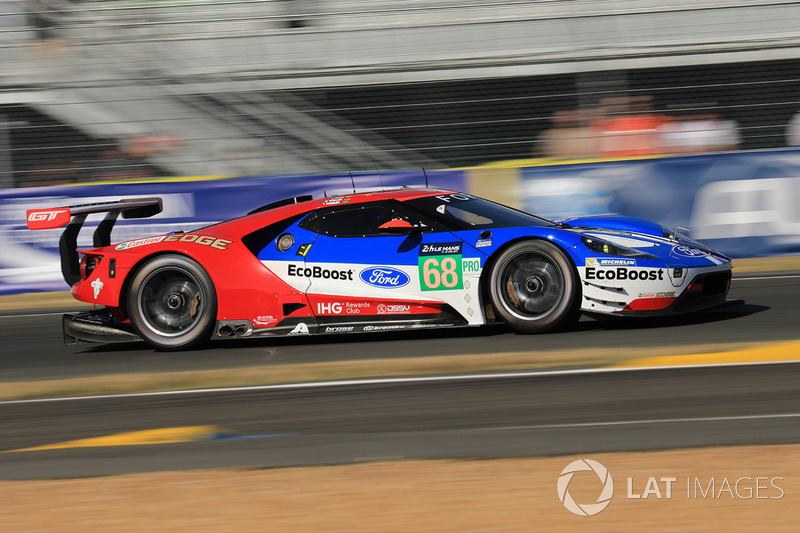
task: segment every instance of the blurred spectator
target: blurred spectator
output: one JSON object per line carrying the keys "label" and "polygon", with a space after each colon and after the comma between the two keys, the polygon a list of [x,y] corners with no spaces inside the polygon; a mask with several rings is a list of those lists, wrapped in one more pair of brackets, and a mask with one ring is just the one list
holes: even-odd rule
{"label": "blurred spectator", "polygon": [[660,129],[664,151],[668,153],[696,153],[733,150],[738,149],[741,141],[738,125],[734,120],[724,120],[714,113],[688,115],[663,125]]}
{"label": "blurred spectator", "polygon": [[135,137],[127,140],[125,144],[125,150],[130,156],[144,158],[174,152],[179,149],[182,138],[178,135],[153,135],[149,136]]}
{"label": "blurred spectator", "polygon": [[787,125],[786,134],[786,142],[787,146],[800,146],[800,111],[799,113],[794,114]]}
{"label": "blurred spectator", "polygon": [[659,129],[670,121],[668,116],[652,113],[652,99],[649,95],[630,98],[625,97],[604,99],[601,103],[600,113],[597,122],[597,128],[600,134],[599,151],[599,157],[629,157],[663,154]]}
{"label": "blurred spectator", "polygon": [[[552,114],[553,127],[545,132],[538,138],[536,156],[558,159],[602,158],[695,153],[734,150],[739,148],[741,141],[738,124],[733,120],[722,119],[718,114],[692,112],[684,115],[672,116],[652,112],[652,98],[648,96],[609,98],[602,100],[599,107],[593,109],[561,111]],[[787,143],[800,146],[800,111],[791,121],[787,129]]]}
{"label": "blurred spectator", "polygon": [[552,115],[551,120],[553,127],[542,133],[537,142],[537,156],[558,159],[571,159],[592,158],[597,156],[597,139],[595,130],[591,127],[588,114],[584,114],[577,110],[559,111]]}

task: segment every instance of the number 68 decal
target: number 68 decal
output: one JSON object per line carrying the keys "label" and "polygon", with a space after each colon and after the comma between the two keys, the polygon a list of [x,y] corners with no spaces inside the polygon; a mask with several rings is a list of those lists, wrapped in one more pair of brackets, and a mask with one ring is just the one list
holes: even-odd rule
{"label": "number 68 decal", "polygon": [[425,258],[422,262],[422,281],[421,285],[423,290],[442,290],[462,288],[460,256],[436,256]]}
{"label": "number 68 decal", "polygon": [[480,258],[464,258],[460,255],[438,255],[436,256],[424,256],[419,258],[419,264],[420,286],[423,291],[463,289],[463,273],[478,275],[481,269]]}

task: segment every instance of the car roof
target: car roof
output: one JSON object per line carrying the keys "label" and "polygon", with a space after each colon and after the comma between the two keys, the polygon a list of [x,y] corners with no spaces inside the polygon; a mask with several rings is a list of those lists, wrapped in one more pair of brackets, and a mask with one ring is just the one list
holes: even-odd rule
{"label": "car roof", "polygon": [[443,194],[450,194],[458,191],[447,189],[420,188],[404,188],[400,189],[361,192],[332,196],[309,200],[299,197],[297,202],[292,202],[263,210],[257,210],[248,215],[217,224],[207,228],[208,232],[217,234],[239,237],[264,226],[304,213],[313,211],[318,209],[340,205],[354,205],[371,202],[389,200],[407,201],[413,199]]}

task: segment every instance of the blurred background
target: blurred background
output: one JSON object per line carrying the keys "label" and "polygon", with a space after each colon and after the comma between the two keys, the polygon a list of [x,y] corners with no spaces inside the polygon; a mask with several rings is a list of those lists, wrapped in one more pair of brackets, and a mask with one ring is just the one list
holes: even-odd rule
{"label": "blurred background", "polygon": [[359,187],[429,184],[469,192],[550,218],[607,214],[634,216],[689,230],[692,236],[734,258],[800,253],[800,89],[800,1],[706,0],[369,0],[0,0],[0,249],[0,293],[66,289],[58,273],[58,230],[31,233],[25,226],[25,209],[155,195],[164,197],[166,210],[153,220],[124,221],[115,228],[114,240],[125,240],[213,223],[285,197],[352,190],[351,172]]}
{"label": "blurred background", "polygon": [[465,167],[512,159],[579,159],[699,153],[737,149],[772,149],[800,144],[800,112],[798,2],[723,0],[539,0],[494,2],[490,0],[97,0],[1,0],[0,5],[0,187],[24,187],[94,180],[162,176],[312,174],[360,170]]}

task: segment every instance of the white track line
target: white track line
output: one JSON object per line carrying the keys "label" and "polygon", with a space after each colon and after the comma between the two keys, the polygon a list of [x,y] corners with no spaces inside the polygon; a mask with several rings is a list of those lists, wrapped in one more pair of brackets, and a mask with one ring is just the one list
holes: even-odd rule
{"label": "white track line", "polygon": [[440,383],[475,380],[487,380],[512,379],[603,374],[611,374],[631,372],[719,368],[779,365],[800,363],[800,360],[786,361],[727,363],[649,367],[592,368],[534,371],[424,376],[396,377],[295,383],[234,387],[205,388],[152,392],[95,395],[12,400],[0,401],[0,405],[27,404],[89,400],[116,399],[126,399],[232,393],[266,392],[271,391],[320,389],[356,386],[388,385],[422,383]]}
{"label": "white track line", "polygon": [[732,416],[686,418],[612,421],[608,422],[596,422],[564,424],[555,424],[482,428],[476,430],[478,431],[536,430],[604,427],[622,425],[637,425],[683,423],[713,422],[756,420],[769,419],[796,418],[800,417],[800,413],[788,413],[783,414],[744,415]]}
{"label": "white track line", "polygon": [[777,276],[768,276],[746,277],[733,277],[731,281],[751,281],[762,280],[785,279],[791,279],[800,278],[800,275],[779,275]]}
{"label": "white track line", "polygon": [[4,315],[0,315],[0,318],[16,318],[35,317],[44,316],[63,315],[66,311],[62,311],[58,312],[37,313],[29,314],[18,314]]}

